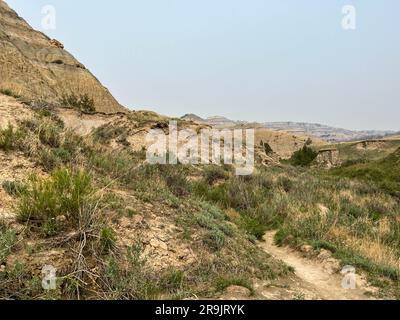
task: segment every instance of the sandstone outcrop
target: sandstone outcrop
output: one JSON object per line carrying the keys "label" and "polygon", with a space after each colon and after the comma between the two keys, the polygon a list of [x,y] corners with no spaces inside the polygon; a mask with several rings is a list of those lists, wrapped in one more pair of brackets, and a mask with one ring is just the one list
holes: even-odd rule
{"label": "sandstone outcrop", "polygon": [[332,148],[330,149],[323,149],[319,150],[318,155],[316,159],[316,164],[317,162],[318,166],[329,168],[335,167],[339,165],[340,165],[340,159],[339,152],[336,148]]}
{"label": "sandstone outcrop", "polygon": [[126,112],[126,109],[119,104],[105,87],[78,61],[69,53],[63,49],[63,44],[57,40],[48,38],[45,34],[34,30],[3,1],[0,1],[0,90],[7,90],[29,101],[44,101],[48,103],[59,103],[62,97],[69,94],[82,95],[86,94],[94,99],[96,111],[106,113]]}

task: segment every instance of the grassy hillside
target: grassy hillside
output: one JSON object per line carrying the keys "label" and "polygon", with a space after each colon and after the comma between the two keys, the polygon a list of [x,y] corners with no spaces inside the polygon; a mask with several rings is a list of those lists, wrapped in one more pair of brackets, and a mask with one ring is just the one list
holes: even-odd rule
{"label": "grassy hillside", "polygon": [[[267,229],[278,230],[276,240],[279,245],[290,245],[298,249],[310,244],[316,251],[327,250],[344,265],[349,264],[367,273],[369,279],[373,284],[382,288],[382,295],[389,294],[400,297],[400,291],[397,285],[400,278],[400,219],[400,204],[397,198],[370,183],[346,178],[339,178],[314,169],[286,167],[282,168],[260,168],[254,177],[244,178],[222,175],[218,183],[196,182],[195,192],[208,202],[212,202],[223,208],[233,216],[237,225],[255,238],[261,239]],[[398,154],[385,161],[391,162],[398,158]]]}
{"label": "grassy hillside", "polygon": [[[145,151],[133,151],[126,139],[116,146],[107,139],[99,139],[99,131],[84,138],[67,129],[61,119],[50,109],[37,109],[30,118],[0,130],[0,266],[0,299],[66,299],[150,299],[161,298],[180,299],[194,296],[213,297],[232,284],[240,284],[252,291],[253,279],[272,279],[290,273],[289,268],[269,256],[256,245],[252,236],[234,223],[220,206],[198,194],[192,181],[206,178],[209,182],[231,173],[229,169],[214,172],[188,166],[153,166],[145,164]],[[57,270],[57,290],[47,292],[42,289],[40,269],[46,264],[53,265]],[[126,121],[141,122],[133,112]]]}
{"label": "grassy hillside", "polygon": [[311,142],[313,147],[317,147],[323,144],[322,140],[316,139],[310,140],[310,138],[306,136],[295,135],[286,132],[282,132],[274,131],[264,128],[257,128],[255,132],[255,144],[259,146],[261,142],[266,143],[270,146],[275,153],[279,155],[280,158],[285,159],[289,159],[294,152],[299,150],[309,141]]}
{"label": "grassy hillside", "polygon": [[394,152],[381,160],[357,163],[349,162],[341,167],[333,169],[331,173],[338,176],[359,179],[367,182],[371,182],[390,193],[399,196],[400,194],[400,148]]}
{"label": "grassy hillside", "polygon": [[330,145],[325,147],[332,148],[337,148],[340,154],[340,158],[343,163],[347,162],[364,160],[362,161],[380,160],[394,152],[400,147],[400,139],[387,139],[373,143],[368,144],[370,145],[365,145],[361,142],[349,142]]}

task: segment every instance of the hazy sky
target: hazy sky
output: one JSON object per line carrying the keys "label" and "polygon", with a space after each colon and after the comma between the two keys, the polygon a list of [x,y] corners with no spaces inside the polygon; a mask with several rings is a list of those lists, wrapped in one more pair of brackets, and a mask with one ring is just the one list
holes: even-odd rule
{"label": "hazy sky", "polygon": [[[61,41],[69,51],[92,71],[123,105],[135,109],[150,109],[166,115],[180,116],[186,113],[195,113],[201,116],[222,115],[234,119],[264,121],[293,121],[316,122],[353,129],[400,129],[400,0],[160,0],[34,0],[6,0],[9,4],[36,29],[41,29],[42,7],[50,4],[56,8],[57,29],[44,32]],[[344,31],[341,26],[342,7],[349,4],[355,6],[357,15],[357,29]]]}

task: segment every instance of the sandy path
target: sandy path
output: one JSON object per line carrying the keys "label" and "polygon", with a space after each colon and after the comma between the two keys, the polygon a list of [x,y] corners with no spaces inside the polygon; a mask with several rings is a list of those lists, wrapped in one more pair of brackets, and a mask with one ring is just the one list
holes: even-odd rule
{"label": "sandy path", "polygon": [[343,276],[339,274],[331,274],[324,268],[321,262],[306,258],[299,253],[287,247],[279,247],[274,244],[274,240],[275,232],[268,232],[264,237],[265,241],[260,243],[260,246],[268,253],[277,259],[282,261],[295,269],[295,273],[299,281],[296,281],[296,289],[301,291],[310,297],[326,300],[361,300],[372,299],[365,294],[367,290],[363,285],[364,282],[357,278],[357,288],[353,290],[342,288],[342,282]]}

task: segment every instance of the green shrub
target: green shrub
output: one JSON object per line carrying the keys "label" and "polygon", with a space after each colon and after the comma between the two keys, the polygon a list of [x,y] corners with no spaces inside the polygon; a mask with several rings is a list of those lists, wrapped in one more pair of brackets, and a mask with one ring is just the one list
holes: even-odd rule
{"label": "green shrub", "polygon": [[211,204],[207,202],[203,202],[203,200],[200,204],[201,209],[210,214],[214,219],[221,220],[225,220],[226,216],[225,215],[221,210],[221,209],[216,206]]}
{"label": "green shrub", "polygon": [[169,269],[167,272],[163,277],[160,286],[162,287],[163,291],[167,291],[170,294],[172,294],[183,290],[185,285],[186,277],[185,272],[180,270]]}
{"label": "green shrub", "polygon": [[36,110],[35,111],[38,118],[44,120],[42,119],[47,118],[53,122],[54,124],[63,129],[65,126],[65,125],[62,119],[57,115],[52,107],[49,107],[46,103],[43,107]]}
{"label": "green shrub", "polygon": [[61,128],[57,125],[50,121],[43,121],[39,127],[38,130],[38,134],[40,142],[53,148],[57,148],[60,146],[61,142]]}
{"label": "green shrub", "polygon": [[293,181],[289,178],[285,176],[279,176],[277,183],[285,192],[290,192],[290,191],[293,187]]}
{"label": "green shrub", "polygon": [[187,179],[188,173],[186,166],[180,165],[173,166],[167,165],[156,165],[154,166],[150,165],[145,167],[145,171],[144,172],[146,177],[142,177],[145,178],[158,180],[162,179],[170,192],[177,197],[181,197],[189,195],[191,192],[191,185]]}
{"label": "green shrub", "polygon": [[253,183],[255,182],[257,185],[264,189],[268,190],[272,190],[274,186],[274,183],[273,178],[262,173],[257,175],[254,178]]}
{"label": "green shrub", "polygon": [[211,185],[215,183],[216,181],[221,180],[225,180],[227,177],[227,173],[224,169],[223,167],[219,166],[212,165],[205,167],[205,168],[203,173],[205,181],[209,184]]}
{"label": "green shrub", "polygon": [[[192,186],[187,178],[188,174],[188,168],[182,165],[171,166],[167,165],[143,165],[140,170],[134,170],[129,174],[130,178],[125,182],[132,188],[143,193],[143,195],[148,194],[144,197],[148,198],[149,192],[153,195],[150,197],[154,200],[164,198],[164,202],[167,202],[173,206],[179,205],[179,200],[188,195],[192,192]],[[135,167],[137,167],[137,163],[138,159],[136,154],[136,163]]]}
{"label": "green shrub", "polygon": [[43,234],[49,237],[51,237],[57,235],[60,230],[61,227],[57,221],[56,218],[50,218],[50,219],[43,221],[43,223],[41,225],[41,230]]}
{"label": "green shrub", "polygon": [[228,206],[228,201],[227,196],[226,187],[224,184],[216,186],[211,187],[206,183],[202,181],[198,181],[194,183],[193,188],[195,194],[200,198],[205,201],[210,201],[211,203],[218,204],[224,207]]}
{"label": "green shrub", "polygon": [[85,147],[85,144],[83,138],[70,130],[67,130],[64,134],[64,138],[62,142],[62,149],[66,150],[69,154],[73,155]]}
{"label": "green shrub", "polygon": [[292,165],[299,166],[308,166],[315,160],[319,153],[315,151],[311,148],[304,144],[303,148],[293,153],[293,154],[289,161]]}
{"label": "green shrub", "polygon": [[257,180],[251,179],[250,181],[246,181],[242,178],[235,177],[231,179],[227,185],[227,202],[228,206],[240,211],[255,208],[264,201],[267,190],[258,185]]}
{"label": "green shrub", "polygon": [[290,231],[289,228],[281,227],[277,232],[275,235],[274,241],[278,246],[282,246],[286,244],[287,239],[291,236],[292,236]]}
{"label": "green shrub", "polygon": [[53,172],[49,178],[43,178],[36,176],[31,176],[27,189],[21,196],[17,205],[17,213],[20,221],[30,221],[48,230],[55,230],[55,222],[57,217],[62,215],[66,217],[68,222],[77,223],[85,205],[92,202],[91,196],[93,188],[90,176],[82,171],[73,172],[67,169],[60,169]]}
{"label": "green shrub", "polygon": [[324,240],[315,240],[317,241],[313,241],[312,244],[313,248],[317,250],[322,249],[328,250],[334,253],[337,251],[337,246],[334,244],[328,241]]}
{"label": "green shrub", "polygon": [[95,107],[95,103],[93,98],[90,98],[88,94],[82,94],[78,96],[73,93],[68,95],[64,95],[61,100],[61,104],[65,106],[73,108],[85,113],[93,113],[96,111]]}
{"label": "green shrub", "polygon": [[[23,129],[26,134],[22,144],[23,150],[26,155],[32,158],[39,164],[43,166],[45,170],[49,172],[64,164],[70,163],[73,159],[73,154],[68,151],[65,147],[65,142],[71,136],[67,133],[63,138],[63,125],[62,120],[58,121],[56,116],[52,114],[48,109],[39,109],[41,110],[36,112],[35,117],[22,122]],[[48,111],[50,116],[46,115]]]}
{"label": "green shrub", "polygon": [[217,279],[216,288],[218,292],[222,292],[226,289],[231,286],[238,286],[246,288],[250,291],[251,295],[254,295],[255,292],[253,284],[251,280],[243,277],[221,277]]}
{"label": "green shrub", "polygon": [[265,143],[262,141],[261,140],[260,144],[263,149],[265,153],[265,154],[269,155],[269,154],[273,153],[273,150],[270,145],[266,142]]}
{"label": "green shrub", "polygon": [[126,214],[129,218],[133,218],[135,216],[139,214],[134,208],[127,208],[126,210]]}
{"label": "green shrub", "polygon": [[42,148],[44,149],[39,149],[37,155],[37,160],[40,165],[48,172],[49,172],[55,169],[61,165],[62,163],[61,161],[54,150],[47,148]]}
{"label": "green shrub", "polygon": [[195,216],[195,220],[200,227],[210,230],[217,230],[222,232],[226,235],[231,237],[234,233],[233,229],[230,225],[225,222],[225,218],[221,212],[216,209],[212,210],[213,207],[211,205],[210,211],[202,211],[196,214]]}
{"label": "green shrub", "polygon": [[14,129],[14,127],[10,124],[8,124],[8,127],[4,129],[0,129],[0,150],[8,151],[17,149],[18,147],[20,142],[23,137],[23,135],[22,131]]}
{"label": "green shrub", "polygon": [[[223,184],[211,186],[207,183],[203,181],[199,181],[194,184],[194,188],[195,194],[205,201],[208,201],[226,208],[232,208],[240,212],[241,218],[236,221],[240,228],[246,231],[246,233],[255,239],[261,239],[266,231],[266,225],[276,220],[275,213],[272,208],[268,212],[268,217],[263,211],[270,196],[274,184],[271,178],[265,175],[241,178],[232,176]],[[218,229],[226,235],[231,236],[234,230],[227,223],[218,223],[224,227]],[[207,220],[202,222],[204,225]],[[221,218],[224,219],[223,213]]]}
{"label": "green shrub", "polygon": [[218,227],[225,235],[229,237],[233,237],[235,233],[233,226],[225,222],[221,222]]}
{"label": "green shrub", "polygon": [[268,199],[263,203],[258,206],[254,211],[253,216],[257,217],[257,220],[264,225],[274,229],[278,228],[284,221],[288,213],[287,202],[286,198],[277,196],[271,199]]}
{"label": "green shrub", "polygon": [[211,230],[216,229],[216,222],[214,218],[208,213],[207,212],[203,212],[198,214],[195,216],[197,222],[200,227],[205,228]]}
{"label": "green shrub", "polygon": [[205,244],[211,249],[214,251],[217,251],[221,249],[225,244],[225,236],[223,232],[218,229],[214,229],[212,230],[207,232],[204,237],[203,240],[204,244]]}
{"label": "green shrub", "polygon": [[2,184],[3,189],[10,195],[12,196],[16,196],[20,195],[26,191],[26,186],[23,184],[19,182],[15,181],[4,181]]}
{"label": "green shrub", "polygon": [[116,239],[116,235],[115,231],[111,228],[109,227],[105,227],[107,228],[103,228],[100,233],[100,241],[101,249],[103,253],[107,253],[111,251],[115,246]]}
{"label": "green shrub", "polygon": [[108,144],[111,139],[115,139],[117,138],[125,135],[126,133],[126,129],[122,127],[119,127],[111,126],[107,124],[96,129],[93,134],[93,138],[96,143],[106,144],[107,142]]}
{"label": "green shrub", "polygon": [[254,236],[257,240],[261,240],[267,230],[267,227],[256,219],[254,218],[249,217],[251,216],[242,215],[242,219],[241,226],[249,235]]}
{"label": "green shrub", "polygon": [[141,244],[137,243],[132,247],[128,248],[126,260],[127,260],[127,267],[123,268],[112,256],[109,260],[104,273],[103,281],[101,281],[106,284],[105,290],[110,293],[109,299],[119,300],[123,299],[128,300],[142,300],[157,299],[160,294],[160,274],[154,274],[148,269],[146,260],[142,256],[143,249]]}
{"label": "green shrub", "polygon": [[0,89],[0,93],[11,97],[17,98],[21,97],[19,95],[15,93],[10,89]]}
{"label": "green shrub", "polygon": [[55,149],[47,148],[43,148],[39,150],[37,155],[38,159],[37,160],[39,164],[43,166],[44,169],[48,172],[52,171],[57,168],[61,167],[63,165],[68,165],[72,163],[74,159],[74,155],[67,150],[62,147],[58,148],[53,148]]}
{"label": "green shrub", "polygon": [[100,149],[86,149],[86,155],[89,160],[90,165],[92,165],[96,170],[105,175],[114,178],[118,178],[122,183],[129,184],[138,180],[138,179],[143,181],[144,177],[138,177],[138,174],[144,175],[146,173],[137,170],[138,164],[142,159],[142,153],[138,152],[133,152],[129,150],[115,151],[112,152]]}
{"label": "green shrub", "polygon": [[15,231],[7,229],[4,227],[0,226],[0,265],[4,263],[6,259],[11,252],[11,250],[16,240],[16,235]]}
{"label": "green shrub", "polygon": [[44,299],[46,294],[43,290],[41,281],[41,277],[30,270],[23,264],[17,261],[14,265],[7,266],[5,271],[0,273],[0,299],[5,300],[29,300],[33,298],[38,299]]}
{"label": "green shrub", "polygon": [[67,164],[65,163],[70,163],[72,159],[72,154],[67,150],[61,147],[60,148],[56,148],[52,150],[53,153],[55,157],[59,159],[62,163]]}

